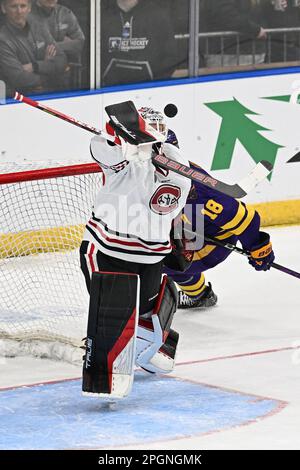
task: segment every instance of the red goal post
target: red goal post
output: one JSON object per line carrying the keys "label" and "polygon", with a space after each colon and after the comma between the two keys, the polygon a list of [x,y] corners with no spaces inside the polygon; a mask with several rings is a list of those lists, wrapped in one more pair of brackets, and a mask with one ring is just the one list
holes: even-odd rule
{"label": "red goal post", "polygon": [[[6,173],[1,173],[4,168],[1,165],[5,165],[5,163],[0,165],[0,180],[0,184],[16,183],[24,181],[30,181],[70,176],[81,175],[101,172],[100,166],[96,163],[84,163],[80,164],[63,166],[59,166],[51,168],[45,168],[28,170],[18,171]],[[36,164],[30,163],[34,166]],[[24,163],[23,165],[29,165]],[[19,164],[21,168],[22,164]],[[18,164],[15,165],[18,167]]]}

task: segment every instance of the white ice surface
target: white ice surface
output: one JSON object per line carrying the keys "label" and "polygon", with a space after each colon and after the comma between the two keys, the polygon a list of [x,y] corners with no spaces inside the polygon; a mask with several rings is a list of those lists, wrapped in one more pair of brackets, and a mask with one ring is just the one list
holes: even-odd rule
{"label": "white ice surface", "polygon": [[[300,346],[300,280],[275,270],[265,273],[255,272],[247,263],[246,259],[236,254],[232,255],[226,262],[206,274],[207,280],[211,281],[219,299],[218,306],[207,311],[178,311],[174,324],[175,329],[180,332],[180,339],[178,361],[174,375],[220,387],[230,388],[238,391],[279,400],[287,403],[280,412],[248,425],[221,431],[205,436],[197,436],[186,439],[159,442],[133,448],[165,449],[300,449],[300,349],[294,349]],[[6,359],[0,363],[0,387],[5,387],[75,377],[80,377],[80,367],[58,362],[21,357],[16,359]],[[300,226],[270,229],[278,263],[300,271]],[[231,355],[243,355],[239,357],[225,358]]]}

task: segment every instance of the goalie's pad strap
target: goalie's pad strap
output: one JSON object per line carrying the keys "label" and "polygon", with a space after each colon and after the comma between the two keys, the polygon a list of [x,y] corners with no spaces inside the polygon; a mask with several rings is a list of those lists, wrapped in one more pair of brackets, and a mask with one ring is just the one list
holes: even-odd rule
{"label": "goalie's pad strap", "polygon": [[191,266],[193,259],[194,251],[185,247],[189,244],[191,244],[189,240],[184,236],[184,229],[185,231],[183,216],[181,213],[180,216],[175,219],[175,223],[171,231],[172,252],[167,255],[164,259],[164,265],[168,268],[177,271],[184,272]]}
{"label": "goalie's pad strap", "polygon": [[152,316],[152,321],[157,316],[158,321],[159,319],[160,326],[163,331],[166,336],[170,329],[174,314],[177,308],[178,302],[178,292],[176,286],[174,282],[171,278],[166,275],[164,275],[155,307],[154,308]]}
{"label": "goalie's pad strap", "polygon": [[[141,367],[148,372],[153,373],[168,373],[172,372],[175,366],[175,362],[176,356],[177,346],[179,338],[179,334],[171,328],[165,342],[149,361],[141,363],[140,366]],[[140,337],[137,337],[137,348],[140,348],[144,346]],[[139,334],[141,334],[141,327],[139,327]]]}
{"label": "goalie's pad strap", "polygon": [[168,276],[164,276],[156,304],[150,319],[145,319],[141,318],[138,325],[136,359],[136,364],[148,370],[147,366],[155,355],[166,341],[169,333],[174,314],[177,308],[178,296],[177,290],[174,282]]}
{"label": "goalie's pad strap", "polygon": [[88,325],[86,344],[86,354],[83,369],[83,381],[82,388],[83,392],[101,395],[108,395],[116,397],[126,396],[131,390],[133,379],[133,371],[135,355],[135,346],[139,304],[139,275],[127,273],[116,273],[94,272],[92,276]]}

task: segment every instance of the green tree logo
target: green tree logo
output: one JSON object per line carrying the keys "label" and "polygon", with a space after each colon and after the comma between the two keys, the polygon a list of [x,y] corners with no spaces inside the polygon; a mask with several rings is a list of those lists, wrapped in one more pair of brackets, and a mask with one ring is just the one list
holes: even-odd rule
{"label": "green tree logo", "polygon": [[[244,106],[238,100],[235,99],[228,101],[205,103],[205,105],[222,118],[222,121],[214,155],[211,170],[230,169],[235,146],[237,141],[239,141],[254,161],[256,163],[262,160],[266,160],[274,165],[277,155],[278,149],[283,147],[271,141],[261,135],[261,131],[268,131],[270,130],[252,121],[247,115],[259,115]],[[272,177],[269,174],[269,179]]]}

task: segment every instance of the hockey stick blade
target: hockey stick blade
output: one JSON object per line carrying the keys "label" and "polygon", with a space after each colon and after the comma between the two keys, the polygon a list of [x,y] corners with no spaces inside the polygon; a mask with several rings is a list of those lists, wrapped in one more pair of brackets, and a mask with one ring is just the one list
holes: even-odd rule
{"label": "hockey stick blade", "polygon": [[243,198],[272,171],[273,167],[269,162],[263,161],[258,163],[248,176],[247,176],[239,183],[232,185],[222,182],[198,170],[193,169],[183,164],[177,162],[163,155],[160,154],[153,157],[152,158],[153,163],[168,170],[173,171],[192,180],[197,181],[208,187],[216,190],[222,193],[237,199]]}
{"label": "hockey stick blade", "polygon": [[263,160],[258,163],[250,173],[250,174],[241,180],[238,184],[238,186],[245,192],[245,196],[247,194],[252,190],[262,181],[268,176],[273,169],[273,166],[270,162]]}

